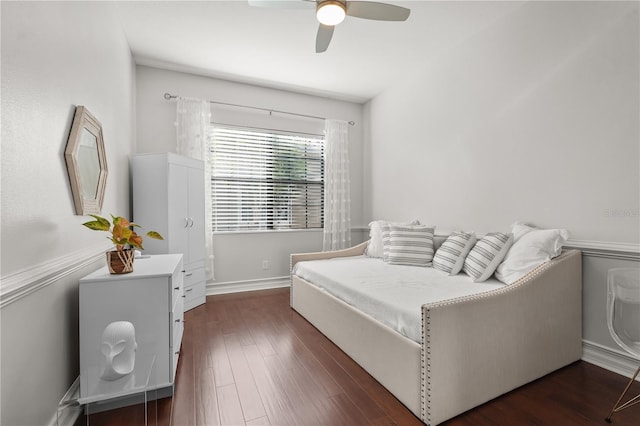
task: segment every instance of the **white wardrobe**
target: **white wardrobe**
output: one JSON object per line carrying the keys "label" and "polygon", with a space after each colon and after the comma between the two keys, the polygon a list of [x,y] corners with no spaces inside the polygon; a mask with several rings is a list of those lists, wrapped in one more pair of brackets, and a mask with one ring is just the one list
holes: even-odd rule
{"label": "white wardrobe", "polygon": [[133,221],[145,227],[143,231],[154,230],[163,235],[164,241],[145,238],[143,242],[145,254],[167,254],[182,253],[185,271],[184,294],[184,309],[188,310],[205,303],[205,232],[204,165],[202,161],[170,153],[135,155],[132,161],[133,191]]}

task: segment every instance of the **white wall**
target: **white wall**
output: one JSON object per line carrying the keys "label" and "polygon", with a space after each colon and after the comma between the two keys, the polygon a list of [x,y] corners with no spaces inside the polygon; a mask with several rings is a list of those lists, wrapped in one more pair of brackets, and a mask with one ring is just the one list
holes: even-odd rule
{"label": "white wall", "polygon": [[[38,274],[40,270],[54,277],[47,287],[2,306],[1,395],[1,424],[26,425],[46,424],[55,412],[58,401],[78,375],[78,278],[104,264],[104,260],[93,261],[87,256],[105,247],[105,236],[80,226],[88,217],[76,216],[64,159],[64,152],[76,104],[85,106],[102,122],[109,174],[107,180],[103,213],[130,214],[128,157],[134,152],[134,113],[135,71],[129,48],[110,5],[104,2],[1,2],[2,157],[1,268],[4,295],[8,276],[23,285],[21,279],[46,282]],[[56,270],[55,265],[64,264],[83,265],[83,260],[89,263],[73,271]],[[60,260],[75,252],[78,259]]]}
{"label": "white wall", "polygon": [[423,223],[434,224],[441,233],[456,229],[473,230],[479,233],[509,230],[513,221],[524,220],[542,227],[567,228],[573,241],[587,241],[606,248],[631,247],[636,261],[623,260],[629,257],[598,253],[584,257],[583,332],[585,340],[619,351],[606,329],[606,269],[637,263],[640,234],[640,87],[638,2],[528,2],[432,62],[432,66],[403,79],[365,106],[365,116],[369,125],[365,147],[366,185],[365,210],[368,219],[420,219]]}
{"label": "white wall", "polygon": [[507,230],[515,220],[531,221],[540,226],[568,228],[572,239],[640,243],[640,199],[638,2],[528,2],[431,63],[435,64],[400,81],[366,106],[371,138],[367,151],[371,158],[365,211],[373,218],[416,218],[446,230],[459,228],[481,232]]}
{"label": "white wall", "polygon": [[[350,141],[352,212],[352,226],[363,227],[363,175],[362,134],[363,122],[361,105],[348,102],[221,80],[212,78],[137,65],[137,152],[176,152],[175,101],[168,101],[163,98],[164,93],[228,103],[292,112],[309,115],[356,121],[355,126],[350,127]],[[216,234],[214,239],[216,284],[268,280],[286,277],[289,272],[289,254],[304,251],[319,251],[322,247],[322,231],[284,231],[235,234]],[[267,128],[296,130],[321,134],[323,129],[323,121],[295,118],[286,115],[252,112],[245,109],[224,107],[212,105],[212,121]],[[353,234],[354,242],[360,242],[366,235],[356,230]],[[262,270],[263,259],[269,261],[269,270]]]}

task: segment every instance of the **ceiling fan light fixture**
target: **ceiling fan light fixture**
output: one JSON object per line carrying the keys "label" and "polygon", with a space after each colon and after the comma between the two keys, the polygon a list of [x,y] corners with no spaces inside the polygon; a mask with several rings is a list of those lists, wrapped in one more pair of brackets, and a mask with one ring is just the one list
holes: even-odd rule
{"label": "ceiling fan light fixture", "polygon": [[316,16],[319,22],[324,25],[330,26],[334,26],[342,22],[346,15],[346,8],[343,2],[332,0],[328,0],[326,1],[319,2],[316,11]]}

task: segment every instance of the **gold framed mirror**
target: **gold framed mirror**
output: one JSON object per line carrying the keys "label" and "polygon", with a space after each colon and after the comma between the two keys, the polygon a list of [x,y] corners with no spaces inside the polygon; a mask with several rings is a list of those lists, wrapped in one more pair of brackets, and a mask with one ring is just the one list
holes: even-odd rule
{"label": "gold framed mirror", "polygon": [[101,213],[107,177],[107,165],[101,123],[83,106],[77,106],[65,152],[65,159],[75,206],[76,214],[80,215],[95,214]]}

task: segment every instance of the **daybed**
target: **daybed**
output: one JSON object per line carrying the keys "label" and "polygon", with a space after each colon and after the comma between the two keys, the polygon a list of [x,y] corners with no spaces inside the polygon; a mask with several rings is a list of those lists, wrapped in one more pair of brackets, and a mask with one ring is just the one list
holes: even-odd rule
{"label": "daybed", "polygon": [[427,425],[435,425],[579,359],[582,352],[581,311],[581,253],[576,250],[565,251],[559,256],[540,265],[516,282],[479,294],[432,302],[421,306],[421,339],[414,341],[297,275],[294,270],[298,262],[336,258],[362,257],[367,246],[366,242],[348,249],[339,251],[291,255],[291,306],[365,369]]}

